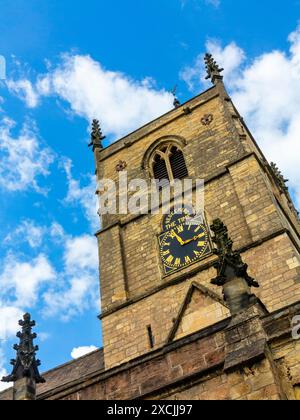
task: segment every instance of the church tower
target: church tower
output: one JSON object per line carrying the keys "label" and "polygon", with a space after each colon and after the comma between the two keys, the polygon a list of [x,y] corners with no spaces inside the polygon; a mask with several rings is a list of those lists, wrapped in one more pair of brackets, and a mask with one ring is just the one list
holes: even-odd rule
{"label": "church tower", "polygon": [[[102,146],[103,137],[99,121],[93,120],[91,145],[95,156],[99,196],[103,197],[102,180],[112,180],[123,206],[134,197],[136,191],[123,189],[133,180],[139,180],[141,203],[149,194],[148,186],[154,178],[161,183],[153,185],[159,197],[154,212],[127,212],[119,208],[106,214],[101,213],[101,230],[96,234],[99,247],[103,342],[103,348],[47,372],[41,378],[37,370],[38,362],[33,358],[30,365],[17,355],[12,374],[3,381],[15,381],[14,387],[0,394],[0,399],[127,400],[300,400],[300,223],[283,176],[275,163],[268,163],[231,100],[223,84],[222,71],[209,53],[205,58],[208,78],[212,80],[212,87],[183,105],[175,97],[173,110],[106,148]],[[171,207],[165,215],[161,210],[165,202],[164,193],[175,179],[188,183],[194,206],[197,201],[197,180],[204,180],[204,211],[197,224],[190,224],[188,205],[181,214],[176,213],[177,201],[171,196]],[[27,313],[19,324],[29,328],[34,324]],[[114,210],[109,194],[105,190],[106,198]],[[176,401],[174,415],[180,414]]]}
{"label": "church tower", "polygon": [[123,364],[192,334],[223,322],[230,317],[229,305],[224,301],[221,288],[210,282],[216,275],[216,256],[212,251],[212,231],[210,227],[215,219],[219,219],[226,225],[234,246],[248,266],[248,274],[261,285],[253,291],[267,312],[271,313],[300,301],[300,226],[297,212],[294,207],[283,177],[275,165],[268,163],[225,89],[220,69],[211,56],[207,54],[206,61],[208,76],[212,82],[212,87],[181,106],[176,100],[175,109],[104,149],[101,145],[102,133],[94,127],[94,148],[98,181],[105,178],[118,182],[120,173],[127,171],[128,180],[137,179],[205,179],[205,220],[202,228],[193,228],[194,241],[180,254],[180,242],[185,240],[185,234],[177,224],[175,218],[155,214],[137,215],[103,215],[102,228],[97,234],[100,260],[100,276],[104,356],[105,368],[109,369]]}

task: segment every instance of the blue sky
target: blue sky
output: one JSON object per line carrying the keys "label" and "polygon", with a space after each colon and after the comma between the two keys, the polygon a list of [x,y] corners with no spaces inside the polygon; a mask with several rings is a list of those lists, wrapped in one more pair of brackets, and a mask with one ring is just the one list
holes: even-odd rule
{"label": "blue sky", "polygon": [[6,321],[0,329],[0,373],[10,369],[7,362],[12,355],[11,345],[15,342],[16,321],[24,311],[30,311],[38,322],[37,331],[40,335],[40,353],[43,371],[70,360],[73,348],[101,345],[101,326],[98,320],[99,302],[96,241],[93,236],[98,226],[93,182],[94,166],[93,155],[87,148],[90,120],[95,117],[101,119],[107,144],[172,108],[172,98],[169,92],[177,83],[179,100],[185,101],[209,86],[203,79],[203,53],[209,49],[225,68],[225,81],[232,96],[269,159],[276,161],[290,180],[291,190],[298,206],[300,177],[298,169],[300,117],[300,65],[300,0],[280,2],[251,0],[116,0],[112,1],[94,0],[77,1],[65,0],[0,0],[0,54],[6,58],[6,81],[0,82],[0,234],[0,317]]}

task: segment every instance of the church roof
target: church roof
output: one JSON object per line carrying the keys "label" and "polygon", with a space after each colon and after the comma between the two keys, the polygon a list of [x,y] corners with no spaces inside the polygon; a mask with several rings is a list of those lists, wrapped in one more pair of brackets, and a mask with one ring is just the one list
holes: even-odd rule
{"label": "church roof", "polygon": [[[82,357],[57,367],[43,374],[43,376],[46,381],[45,383],[37,385],[37,398],[41,397],[45,393],[49,394],[60,386],[66,385],[80,379],[81,380],[95,373],[99,373],[104,370],[104,364],[103,349],[99,349]],[[0,393],[0,400],[12,400],[12,388]]]}

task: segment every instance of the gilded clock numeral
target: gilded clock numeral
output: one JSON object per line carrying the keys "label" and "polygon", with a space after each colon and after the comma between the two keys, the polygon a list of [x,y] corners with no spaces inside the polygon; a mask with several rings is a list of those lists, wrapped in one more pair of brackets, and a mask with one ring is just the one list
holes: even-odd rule
{"label": "gilded clock numeral", "polygon": [[162,253],[163,256],[166,256],[170,254],[170,251],[168,250],[164,251]]}
{"label": "gilded clock numeral", "polygon": [[177,227],[177,232],[180,233],[184,232],[184,228],[182,225]]}
{"label": "gilded clock numeral", "polygon": [[191,258],[189,256],[185,256],[185,263],[188,264],[192,262]]}
{"label": "gilded clock numeral", "polygon": [[195,230],[194,232],[197,233],[200,229],[202,227],[198,226]]}
{"label": "gilded clock numeral", "polygon": [[198,251],[194,251],[194,253],[197,258],[200,257],[201,257],[201,253]]}
{"label": "gilded clock numeral", "polygon": [[197,245],[198,247],[202,247],[207,243],[204,241],[199,241]]}
{"label": "gilded clock numeral", "polygon": [[174,266],[179,267],[181,264],[181,259],[179,258],[178,257],[175,261]]}
{"label": "gilded clock numeral", "polygon": [[166,260],[167,263],[170,264],[171,264],[174,259],[174,258],[171,254]]}

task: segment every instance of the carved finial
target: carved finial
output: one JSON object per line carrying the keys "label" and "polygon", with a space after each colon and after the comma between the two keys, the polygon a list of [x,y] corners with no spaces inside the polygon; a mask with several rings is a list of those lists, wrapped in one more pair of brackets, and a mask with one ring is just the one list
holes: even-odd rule
{"label": "carved finial", "polygon": [[205,58],[205,60],[207,75],[206,79],[211,79],[211,80],[214,85],[217,81],[219,81],[223,80],[223,76],[220,74],[225,70],[222,68],[220,68],[214,59],[212,55],[213,54],[206,53]]}
{"label": "carved finial", "polygon": [[174,98],[173,104],[176,109],[180,107],[181,105],[181,104],[178,98],[177,97],[177,85],[175,85],[171,92]]}
{"label": "carved finial", "polygon": [[290,210],[293,212],[298,219],[299,221],[299,211],[295,208],[291,195],[290,195],[288,186],[285,184],[290,181],[284,177],[282,173],[274,162],[271,162],[270,165],[271,168],[275,177],[276,183],[282,193],[286,196]]}
{"label": "carved finial", "polygon": [[214,254],[218,255],[218,260],[214,265],[214,267],[217,271],[217,277],[210,282],[214,285],[222,286],[224,299],[228,304],[232,317],[242,312],[258,301],[257,298],[251,294],[251,287],[259,287],[259,284],[251,277],[247,273],[248,266],[243,261],[240,252],[233,250],[233,243],[228,234],[228,229],[220,219],[216,219],[211,226],[214,236],[213,241],[216,245],[216,249],[214,249]]}
{"label": "carved finial", "polygon": [[248,265],[244,263],[240,254],[238,251],[233,251],[233,243],[228,234],[228,229],[220,219],[216,219],[211,226],[211,230],[213,231],[214,235],[213,241],[217,247],[213,252],[219,256],[219,261],[214,265],[218,272],[218,276],[210,282],[215,285],[222,286],[234,276],[244,278],[246,281],[249,287],[259,287],[259,284],[247,274]]}
{"label": "carved finial", "polygon": [[99,149],[103,149],[102,142],[106,137],[107,136],[103,136],[102,131],[100,126],[100,122],[98,120],[94,119],[92,123],[91,142],[89,145],[89,147],[93,147],[93,151],[98,148]]}
{"label": "carved finial", "polygon": [[281,172],[277,166],[274,162],[271,162],[270,165],[273,171],[276,178],[277,183],[279,187],[284,191],[282,192],[288,192],[288,188],[286,184],[289,180],[284,178],[283,174]]}
{"label": "carved finial", "polygon": [[29,378],[35,381],[35,383],[43,383],[46,381],[40,375],[38,368],[42,362],[36,359],[36,353],[39,347],[34,345],[33,341],[38,336],[34,333],[32,333],[32,329],[35,325],[35,321],[32,321],[30,314],[26,313],[23,317],[23,320],[19,320],[19,324],[22,328],[22,331],[17,333],[17,336],[20,340],[19,344],[14,345],[14,349],[17,353],[17,358],[10,361],[14,367],[11,375],[2,379],[3,382],[15,382],[21,379],[25,378]]}

